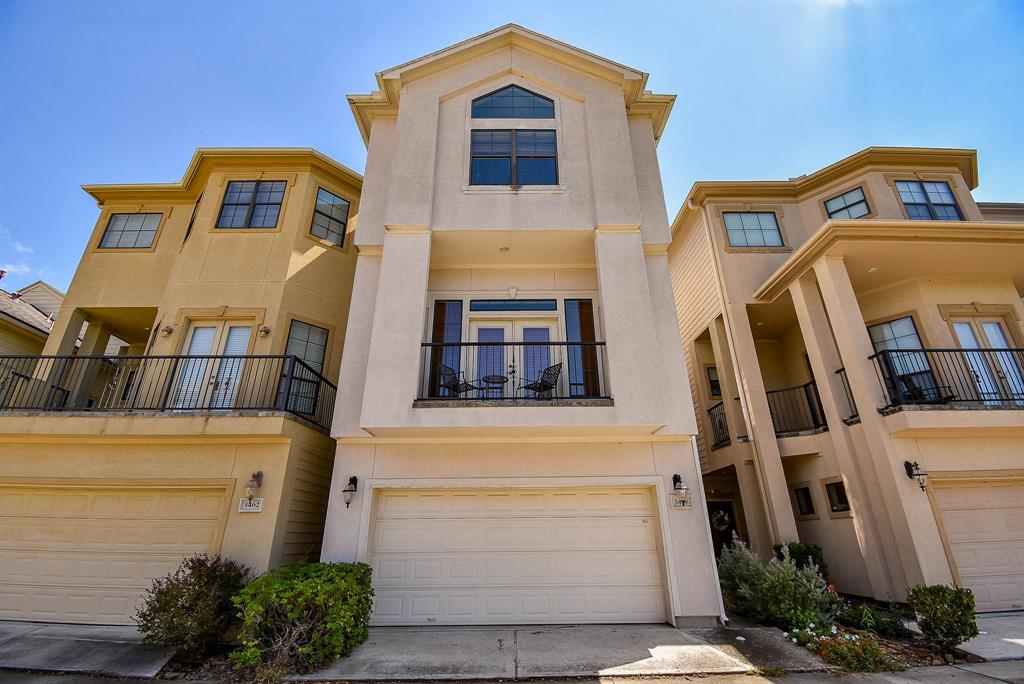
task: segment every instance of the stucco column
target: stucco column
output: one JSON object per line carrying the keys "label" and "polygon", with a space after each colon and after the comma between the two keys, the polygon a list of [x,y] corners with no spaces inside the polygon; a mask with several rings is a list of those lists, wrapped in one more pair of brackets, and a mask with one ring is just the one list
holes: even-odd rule
{"label": "stucco column", "polygon": [[381,265],[381,249],[379,245],[360,247],[356,263],[351,300],[345,334],[344,351],[337,380],[338,392],[331,428],[332,437],[353,436],[366,436],[366,432],[360,429],[359,424],[366,382],[366,372],[370,349],[373,322]]}
{"label": "stucco column", "polygon": [[62,307],[56,318],[45,343],[42,355],[69,355],[74,353],[79,334],[86,319],[84,311],[69,307]]}
{"label": "stucco column", "polygon": [[764,512],[765,508],[761,487],[755,465],[753,460],[740,459],[734,466],[746,527],[749,545],[757,554],[763,557],[768,557],[771,552],[772,541],[767,518]]}
{"label": "stucco column", "polygon": [[89,359],[81,357],[102,356],[111,337],[111,329],[105,322],[94,320],[89,322],[82,340],[78,355],[78,359],[73,363],[69,389],[69,406],[87,407],[89,396],[104,361],[97,359]]}
{"label": "stucco column", "polygon": [[729,311],[732,345],[743,393],[746,400],[754,462],[772,543],[782,543],[799,540],[797,528],[773,423],[745,304],[729,304]]}
{"label": "stucco column", "polygon": [[619,422],[625,424],[665,423],[662,358],[648,285],[640,228],[627,229],[599,227],[595,236],[596,260],[603,312],[609,382]]}
{"label": "stucco column", "polygon": [[807,277],[797,280],[789,288],[803,339],[829,429],[828,435],[831,440],[854,514],[853,523],[860,551],[874,596],[882,597],[894,595],[892,582],[886,561],[885,542],[889,542],[890,550],[894,548],[894,539],[884,524],[884,535],[880,533],[877,507],[871,498],[870,492],[877,491],[877,479],[872,468],[858,458],[847,428],[842,420],[845,416],[847,401],[842,383],[835,371],[843,365],[832,339],[831,328],[815,279]]}
{"label": "stucco column", "polygon": [[[890,568],[898,600],[904,597],[903,589],[909,584],[951,582],[952,574],[945,560],[937,525],[926,494],[905,474],[902,461],[877,407],[886,403],[871,357],[874,352],[845,263],[840,256],[827,256],[818,260],[813,267],[853,395],[858,407],[869,454],[860,454],[860,458],[869,457],[878,479],[877,499],[886,505],[888,522],[895,537],[898,556],[890,559]],[[927,469],[926,455],[921,453],[923,466]],[[893,565],[898,562],[902,564],[901,573]]]}
{"label": "stucco column", "polygon": [[430,234],[426,227],[389,227],[385,235],[372,322],[371,335],[365,375],[370,380],[365,383],[360,422],[361,427],[404,424],[417,394],[420,377],[421,337],[430,262]]}
{"label": "stucco column", "polygon": [[[737,444],[739,436],[748,436],[748,430],[740,402],[737,400],[740,392],[736,376],[731,350],[729,346],[723,318],[718,315],[709,327],[710,338],[722,393],[722,399],[727,421],[730,438],[733,444]],[[695,374],[701,369],[694,369]]]}

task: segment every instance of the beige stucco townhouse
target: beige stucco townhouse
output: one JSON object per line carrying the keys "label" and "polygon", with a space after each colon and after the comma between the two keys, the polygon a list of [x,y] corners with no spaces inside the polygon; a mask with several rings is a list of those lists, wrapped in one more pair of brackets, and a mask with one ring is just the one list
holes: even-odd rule
{"label": "beige stucco townhouse", "polygon": [[868,148],[819,171],[783,182],[696,182],[674,221],[670,259],[700,433],[699,446],[712,530],[719,548],[736,530],[765,555],[771,543],[798,540],[820,544],[839,591],[887,600],[904,600],[908,585],[957,582],[974,590],[979,611],[1024,608],[1024,330],[1021,325],[1024,259],[1024,205],[976,203],[970,192],[979,184],[976,152],[962,149]]}
{"label": "beige stucco townhouse", "polygon": [[655,148],[675,98],[645,91],[646,74],[511,24],[378,74],[376,92],[349,98],[368,148],[357,245],[358,255],[332,434],[338,441],[322,557],[326,560],[364,560],[373,567],[375,591],[375,625],[627,622],[713,623],[722,612],[693,436],[696,430],[669,274],[670,231]]}

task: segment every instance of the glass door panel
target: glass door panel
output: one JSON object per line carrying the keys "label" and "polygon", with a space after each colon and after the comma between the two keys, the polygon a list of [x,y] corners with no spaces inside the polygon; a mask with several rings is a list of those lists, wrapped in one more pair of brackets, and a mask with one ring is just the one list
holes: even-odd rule
{"label": "glass door panel", "polygon": [[[209,372],[212,359],[204,358],[187,358],[182,361],[178,370],[174,394],[171,406],[178,409],[196,408],[203,399],[204,391],[210,378]],[[190,335],[185,354],[190,357],[197,356],[207,356],[212,354],[218,331],[218,325],[194,325],[190,331]]]}
{"label": "glass door panel", "polygon": [[1024,360],[1024,352],[1010,350],[1013,346],[1002,322],[997,320],[981,321],[981,330],[989,348],[997,351],[990,352],[995,372],[1008,398],[1019,404],[1024,403],[1024,372],[1020,365]]}
{"label": "glass door panel", "polygon": [[472,340],[478,344],[472,348],[474,352],[472,362],[475,368],[475,377],[483,398],[503,399],[508,391],[509,379],[513,374],[511,347],[504,345],[512,338],[512,326],[510,322],[496,321],[471,323]]}
{"label": "glass door panel", "polygon": [[[560,348],[553,347],[549,344],[553,339],[555,332],[555,323],[541,322],[517,322],[515,328],[517,341],[521,341],[522,347],[519,376],[520,385],[530,385],[541,381],[546,371],[561,360]],[[533,398],[538,392],[524,388],[523,393],[525,398]],[[549,370],[549,376],[554,374]]]}
{"label": "glass door panel", "polygon": [[230,408],[234,406],[242,377],[251,330],[251,326],[228,326],[219,355],[236,358],[223,358],[218,361],[210,404],[211,408]]}
{"label": "glass door panel", "polygon": [[967,350],[978,350],[982,347],[975,329],[971,322],[965,321],[954,321],[952,325],[961,349],[965,350],[962,354],[974,382],[975,389],[979,398],[988,404],[999,403],[999,388],[996,381],[995,375],[989,365],[984,352]]}

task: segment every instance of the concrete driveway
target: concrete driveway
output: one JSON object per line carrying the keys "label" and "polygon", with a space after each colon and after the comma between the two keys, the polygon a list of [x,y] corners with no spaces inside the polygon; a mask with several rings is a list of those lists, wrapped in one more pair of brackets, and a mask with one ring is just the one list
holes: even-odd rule
{"label": "concrete driveway", "polygon": [[143,645],[141,636],[134,627],[55,624],[0,621],[0,668],[57,672],[104,674],[119,677],[153,678],[173,656],[171,649],[152,649]]}
{"label": "concrete driveway", "polygon": [[989,661],[1000,661],[1024,659],[1024,611],[979,614],[976,619],[981,635],[961,645],[960,649]]}
{"label": "concrete driveway", "polygon": [[758,667],[772,667],[790,671],[820,671],[825,669],[820,659],[786,640],[777,629],[757,627],[685,630],[656,625],[581,625],[571,626],[451,628],[442,627],[371,628],[368,640],[354,650],[353,654],[316,673],[292,679],[300,681],[359,680],[364,681],[513,679],[636,676],[673,676],[742,673]]}

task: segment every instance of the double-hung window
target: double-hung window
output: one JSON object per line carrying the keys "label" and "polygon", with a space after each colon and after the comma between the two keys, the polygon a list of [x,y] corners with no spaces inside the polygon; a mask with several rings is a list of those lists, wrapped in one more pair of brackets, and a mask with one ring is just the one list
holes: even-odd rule
{"label": "double-hung window", "polygon": [[895,185],[910,220],[959,220],[963,219],[955,198],[948,184],[941,181],[903,181],[897,180]]}
{"label": "double-hung window", "polygon": [[730,247],[780,247],[784,245],[775,212],[723,212],[723,217],[728,235]]}
{"label": "double-hung window", "polygon": [[829,218],[846,219],[854,219],[862,217],[870,213],[870,209],[867,202],[863,188],[857,187],[836,197],[831,198],[824,203]]}
{"label": "double-hung window", "polygon": [[287,181],[229,181],[216,226],[218,228],[246,228],[271,229],[276,227]]}
{"label": "double-hung window", "polygon": [[472,130],[470,185],[556,185],[558,181],[556,139],[554,130]]}
{"label": "double-hung window", "polygon": [[343,246],[349,210],[349,202],[319,187],[316,199],[310,231],[311,234],[338,246]]}

